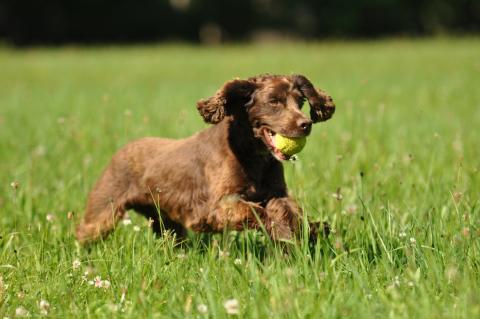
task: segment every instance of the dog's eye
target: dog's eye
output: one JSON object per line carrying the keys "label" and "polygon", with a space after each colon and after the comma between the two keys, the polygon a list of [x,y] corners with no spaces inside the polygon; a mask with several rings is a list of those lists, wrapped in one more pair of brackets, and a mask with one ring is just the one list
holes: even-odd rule
{"label": "dog's eye", "polygon": [[270,99],[269,102],[270,105],[276,106],[281,104],[281,101],[278,99]]}

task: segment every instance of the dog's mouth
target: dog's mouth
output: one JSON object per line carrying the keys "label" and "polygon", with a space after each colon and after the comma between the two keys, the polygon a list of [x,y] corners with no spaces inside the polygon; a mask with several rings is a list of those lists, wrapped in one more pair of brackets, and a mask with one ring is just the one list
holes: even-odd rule
{"label": "dog's mouth", "polygon": [[293,158],[294,158],[294,156],[290,156],[283,153],[275,146],[275,140],[277,133],[270,129],[263,127],[262,130],[263,141],[271,153],[277,160],[282,161],[289,160]]}

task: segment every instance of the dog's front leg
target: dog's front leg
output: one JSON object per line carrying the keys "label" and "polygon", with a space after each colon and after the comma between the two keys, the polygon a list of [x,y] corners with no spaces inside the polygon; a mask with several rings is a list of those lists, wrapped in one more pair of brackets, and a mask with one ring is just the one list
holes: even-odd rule
{"label": "dog's front leg", "polygon": [[241,230],[245,228],[258,228],[259,222],[263,222],[265,214],[265,209],[260,204],[245,200],[239,194],[229,194],[223,196],[214,207],[215,207],[208,216],[206,222],[195,223],[195,225],[189,225],[189,228],[201,230],[206,228],[216,231],[223,231],[224,229]]}
{"label": "dog's front leg", "polygon": [[[216,207],[209,216],[206,224],[212,229],[216,231],[221,231],[224,229],[230,229],[241,230],[245,228],[259,228],[262,223],[267,232],[273,240],[293,239],[298,231],[300,226],[302,212],[300,208],[292,198],[288,197],[273,198],[268,201],[265,207],[263,207],[257,203],[243,200],[238,195],[226,195],[220,201]],[[190,225],[189,227],[195,229],[202,230],[205,224],[201,223],[197,225]]]}
{"label": "dog's front leg", "polygon": [[286,240],[293,239],[299,228],[301,220],[302,212],[301,208],[297,204],[291,197],[282,197],[278,198],[273,198],[268,201],[265,210],[265,226],[268,233],[269,233],[273,240],[277,240],[286,239]]}

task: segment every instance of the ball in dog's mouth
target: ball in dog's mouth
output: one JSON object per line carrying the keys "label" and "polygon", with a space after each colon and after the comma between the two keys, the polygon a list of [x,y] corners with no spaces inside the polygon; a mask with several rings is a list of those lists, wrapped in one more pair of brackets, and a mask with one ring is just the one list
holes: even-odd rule
{"label": "ball in dog's mouth", "polygon": [[280,161],[284,160],[288,160],[292,158],[296,154],[300,152],[304,147],[306,143],[306,137],[290,137],[284,136],[273,131],[268,129],[264,129],[263,132],[264,138],[267,146],[275,157]]}

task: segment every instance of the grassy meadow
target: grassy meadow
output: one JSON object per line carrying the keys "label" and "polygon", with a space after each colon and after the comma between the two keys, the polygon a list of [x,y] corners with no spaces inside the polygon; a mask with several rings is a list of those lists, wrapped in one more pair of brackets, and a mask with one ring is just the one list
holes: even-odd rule
{"label": "grassy meadow", "polygon": [[[375,42],[340,42],[198,47],[183,45],[84,48],[74,47],[15,50],[4,46],[0,50],[0,317],[106,318],[115,317],[154,318],[223,318],[232,316],[258,318],[480,318],[480,40],[476,38],[424,40],[387,40]],[[316,125],[298,162],[284,164],[290,192],[299,200],[309,219],[330,222],[333,233],[313,246],[299,240],[286,251],[269,241],[262,233],[253,231],[212,235],[191,235],[186,244],[176,247],[170,233],[157,239],[147,228],[147,221],[130,211],[131,224],[123,221],[109,238],[86,249],[76,244],[72,231],[84,208],[87,193],[114,151],[130,140],[145,136],[185,137],[207,126],[196,112],[195,101],[212,94],[227,79],[265,73],[302,73],[333,96],[338,109],[331,121]]]}

